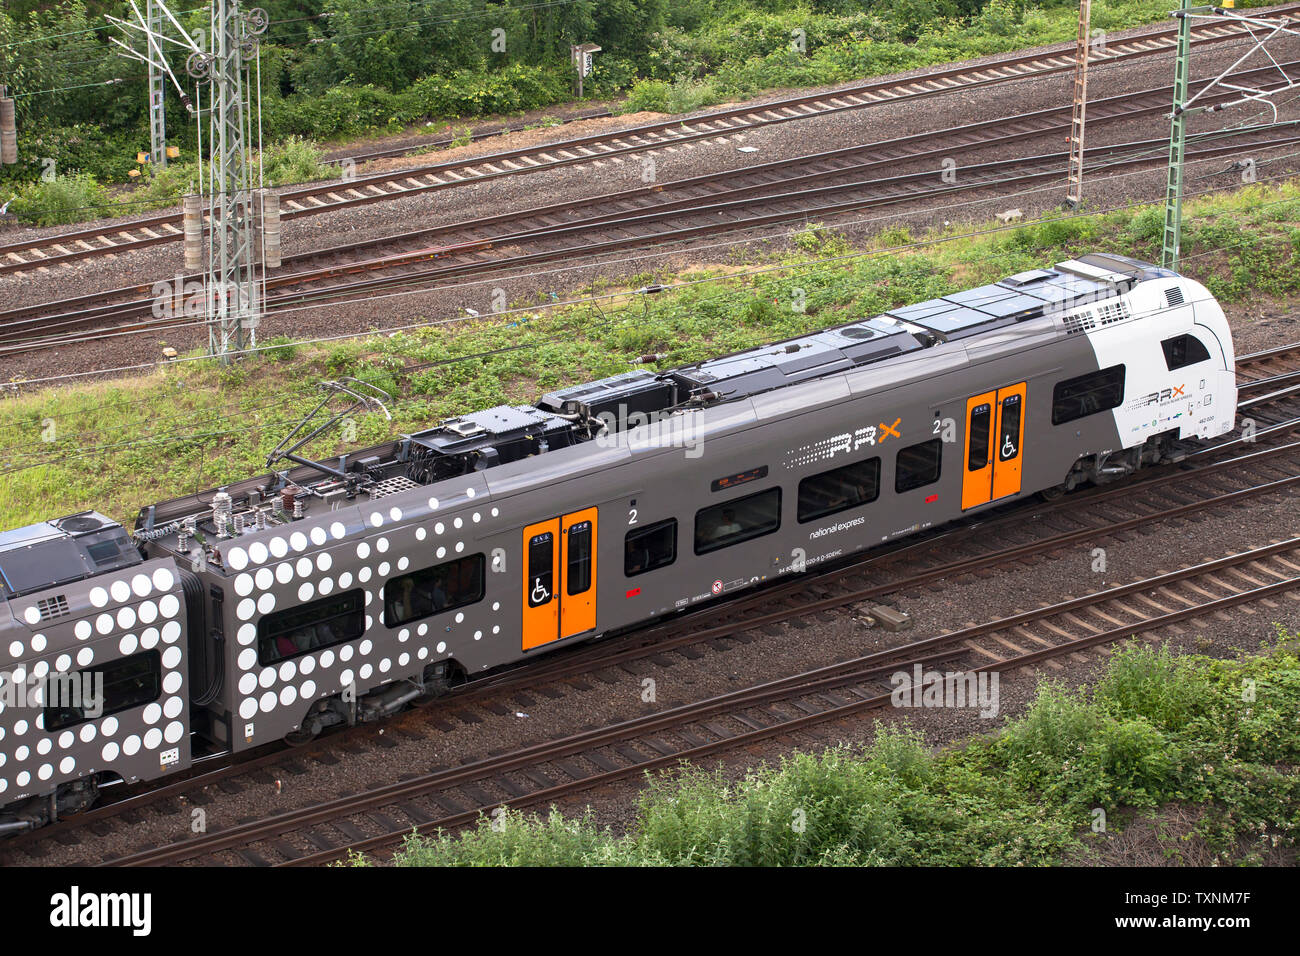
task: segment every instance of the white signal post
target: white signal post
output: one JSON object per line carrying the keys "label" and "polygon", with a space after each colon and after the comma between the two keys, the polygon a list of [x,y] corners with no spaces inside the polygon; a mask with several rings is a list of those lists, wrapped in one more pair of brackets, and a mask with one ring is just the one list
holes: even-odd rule
{"label": "white signal post", "polygon": [[578,98],[582,99],[584,87],[584,78],[592,73],[594,64],[594,54],[602,51],[600,46],[593,43],[585,43],[571,46],[571,59],[577,75]]}

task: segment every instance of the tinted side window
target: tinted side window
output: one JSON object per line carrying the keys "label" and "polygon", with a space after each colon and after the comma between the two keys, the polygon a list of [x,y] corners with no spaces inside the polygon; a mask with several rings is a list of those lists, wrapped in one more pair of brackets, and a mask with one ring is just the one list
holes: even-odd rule
{"label": "tinted side window", "polygon": [[67,674],[50,674],[44,685],[45,702],[44,719],[45,730],[50,732],[116,713],[156,701],[161,695],[161,654],[157,649],[139,653],[99,666]]}
{"label": "tinted side window", "polygon": [[897,493],[903,493],[938,481],[940,474],[942,447],[942,439],[932,439],[927,441],[901,449],[897,454],[896,463],[895,489]]}
{"label": "tinted side window", "polygon": [[352,590],[265,616],[258,622],[258,660],[264,666],[320,649],[344,643],[360,637],[365,629],[364,592],[361,588]]}
{"label": "tinted side window", "polygon": [[702,554],[730,546],[776,531],[780,525],[780,507],[781,493],[779,488],[772,488],[765,491],[706,508],[696,513],[694,553]]}
{"label": "tinted side window", "polygon": [[389,579],[384,587],[385,603],[384,621],[386,626],[393,627],[449,610],[475,603],[484,597],[485,555],[479,553]]}
{"label": "tinted side window", "polygon": [[881,462],[880,458],[876,457],[847,465],[803,479],[799,484],[797,518],[799,522],[806,522],[872,502],[878,497]]}
{"label": "tinted side window", "polygon": [[1208,351],[1204,344],[1195,336],[1188,334],[1184,334],[1161,342],[1168,370],[1172,371],[1210,359]]}
{"label": "tinted side window", "polygon": [[1054,386],[1052,420],[1054,425],[1058,425],[1117,407],[1123,403],[1125,375],[1125,365],[1117,365],[1106,369],[1062,381]]}
{"label": "tinted side window", "polygon": [[988,463],[988,454],[991,429],[992,407],[990,403],[982,403],[971,410],[968,432],[969,437],[968,470],[977,471],[986,467]]}
{"label": "tinted side window", "polygon": [[592,577],[592,521],[583,521],[568,528],[566,582],[566,590],[569,595],[575,595],[583,593],[590,589]]}
{"label": "tinted side window", "polygon": [[640,528],[629,531],[625,538],[625,575],[630,577],[670,565],[675,561],[677,532],[677,522],[674,517]]}

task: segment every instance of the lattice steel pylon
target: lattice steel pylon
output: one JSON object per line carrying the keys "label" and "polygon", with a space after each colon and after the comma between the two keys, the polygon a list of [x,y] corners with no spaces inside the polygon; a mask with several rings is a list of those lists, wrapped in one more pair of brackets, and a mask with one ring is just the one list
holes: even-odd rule
{"label": "lattice steel pylon", "polygon": [[[145,39],[144,52],[113,39],[122,54],[148,63],[152,72],[171,79],[184,105],[198,117],[201,172],[198,192],[206,195],[209,237],[203,309],[209,328],[210,353],[227,358],[255,344],[255,330],[261,315],[262,286],[256,275],[254,191],[262,184],[254,181],[249,151],[262,145],[252,137],[252,110],[245,92],[249,89],[248,60],[257,54],[258,38],[270,24],[264,9],[242,10],[239,0],[212,0],[210,11],[211,50],[188,33],[163,0],[149,0],[149,14],[142,14],[133,0],[128,0],[135,17],[135,22],[106,17],[129,34]],[[205,165],[202,138],[203,110],[197,109],[174,75],[163,50],[164,43],[178,46],[187,52],[186,69],[192,78],[210,87],[208,117],[210,154]],[[173,35],[164,32],[161,18],[155,19],[155,11],[169,21]],[[155,137],[153,145],[165,157],[165,142]]]}
{"label": "lattice steel pylon", "polygon": [[1179,27],[1171,121],[1171,126],[1161,263],[1163,267],[1177,271],[1180,248],[1184,166],[1187,116],[1185,108],[1189,86],[1191,19],[1190,0],[1182,0],[1181,9],[1174,14],[1179,20]]}
{"label": "lattice steel pylon", "polygon": [[207,169],[208,220],[210,224],[205,294],[205,312],[209,327],[209,352],[226,359],[255,345],[262,304],[261,287],[256,270],[254,190],[261,185],[254,180],[249,151],[253,144],[251,110],[246,91],[250,88],[246,57],[257,52],[258,37],[268,27],[266,12],[257,7],[245,14],[238,0],[212,0],[210,24],[213,49],[192,54],[186,68],[197,79],[210,81],[209,125],[211,154]]}
{"label": "lattice steel pylon", "polygon": [[250,120],[244,97],[244,45],[250,39],[238,0],[213,0],[211,11],[211,33],[212,39],[210,125],[212,150],[209,218],[211,225],[207,290],[211,353],[222,355],[249,347],[254,342],[259,285],[256,280],[253,235],[252,185],[248,151]]}
{"label": "lattice steel pylon", "polygon": [[1074,84],[1074,98],[1070,142],[1070,152],[1066,204],[1073,209],[1079,208],[1083,200],[1084,147],[1087,93],[1087,81],[1090,52],[1090,22],[1091,0],[1081,0],[1076,49],[1076,66]]}
{"label": "lattice steel pylon", "polygon": [[[1181,9],[1170,14],[1179,19],[1179,33],[1173,97],[1161,265],[1172,270],[1177,270],[1180,256],[1186,129],[1188,119],[1195,113],[1217,111],[1250,102],[1267,103],[1273,110],[1275,123],[1278,117],[1273,97],[1300,87],[1300,81],[1295,80],[1268,51],[1267,44],[1279,36],[1297,38],[1300,34],[1295,21],[1285,16],[1255,16],[1220,7],[1190,5],[1191,0],[1181,0]],[[1211,79],[1203,83],[1194,95],[1189,94],[1191,24],[1197,19],[1229,20],[1241,25],[1254,43],[1249,49]],[[1230,81],[1234,70],[1257,52],[1261,52],[1273,65],[1284,82],[1281,86],[1265,90],[1263,83],[1250,86]],[[1206,105],[1197,104],[1224,90],[1237,95],[1237,99]]]}
{"label": "lattice steel pylon", "polygon": [[[151,57],[148,63],[148,85],[151,155],[151,161],[155,168],[161,169],[167,167],[165,92],[166,77],[163,68]],[[146,21],[149,32],[154,35],[161,35],[163,31],[163,10],[159,0],[147,0],[146,9]]]}

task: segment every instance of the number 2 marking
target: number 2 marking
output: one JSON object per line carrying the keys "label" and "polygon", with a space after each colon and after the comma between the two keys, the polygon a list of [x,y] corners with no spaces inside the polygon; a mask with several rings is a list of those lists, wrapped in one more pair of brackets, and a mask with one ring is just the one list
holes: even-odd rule
{"label": "number 2 marking", "polygon": [[636,508],[630,508],[629,513],[629,520],[628,522],[629,526],[637,523],[638,512]]}

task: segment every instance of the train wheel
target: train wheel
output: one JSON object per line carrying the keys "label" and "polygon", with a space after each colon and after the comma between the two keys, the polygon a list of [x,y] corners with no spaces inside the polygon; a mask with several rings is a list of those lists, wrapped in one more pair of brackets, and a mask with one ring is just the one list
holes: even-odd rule
{"label": "train wheel", "polygon": [[1053,502],[1062,498],[1066,494],[1066,485],[1062,484],[1038,492],[1040,496],[1045,502]]}
{"label": "train wheel", "polygon": [[303,746],[316,739],[319,733],[319,725],[313,725],[317,728],[313,731],[310,727],[302,728],[285,735],[284,740],[288,745],[295,747]]}

